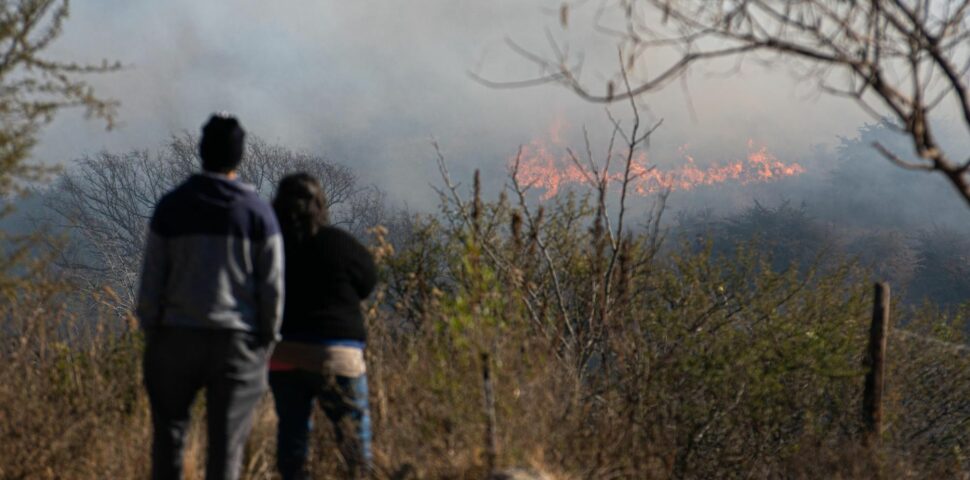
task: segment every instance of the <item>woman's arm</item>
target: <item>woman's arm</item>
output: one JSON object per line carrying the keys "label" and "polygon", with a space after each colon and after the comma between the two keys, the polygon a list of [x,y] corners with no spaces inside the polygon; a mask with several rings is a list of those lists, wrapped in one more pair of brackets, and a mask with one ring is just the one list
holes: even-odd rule
{"label": "woman's arm", "polygon": [[348,233],[345,236],[347,240],[348,260],[347,264],[348,272],[351,282],[360,299],[364,299],[370,295],[376,285],[377,279],[376,267],[373,258],[368,249]]}

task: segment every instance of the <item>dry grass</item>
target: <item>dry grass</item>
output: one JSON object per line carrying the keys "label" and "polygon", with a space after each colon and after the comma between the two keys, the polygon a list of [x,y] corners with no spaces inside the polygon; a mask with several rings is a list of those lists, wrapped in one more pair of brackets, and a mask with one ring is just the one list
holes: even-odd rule
{"label": "dry grass", "polygon": [[[150,426],[146,400],[139,384],[137,336],[124,337],[109,348],[70,349],[62,343],[34,343],[45,337],[33,328],[34,335],[5,353],[0,391],[0,478],[146,478],[149,458]],[[496,367],[500,465],[526,467],[547,473],[547,478],[672,478],[678,446],[663,442],[664,435],[655,433],[653,446],[634,445],[636,426],[626,421],[621,398],[605,396],[593,402],[583,397],[589,394],[556,360],[548,344],[507,342],[500,353],[501,365]],[[420,337],[392,342],[376,334],[371,347],[371,383],[376,455],[380,478],[485,478],[485,427],[479,365],[462,364],[461,355],[441,357],[433,354],[433,340]],[[938,473],[954,479],[966,471],[944,461],[925,471],[905,462],[906,453],[889,448],[872,453],[849,441],[832,445],[830,437],[814,441],[805,435],[795,449],[752,471],[754,478],[774,478],[784,471],[787,478],[934,478]],[[257,420],[247,448],[244,478],[273,478],[275,416],[269,395],[257,411]],[[315,478],[341,478],[340,460],[326,419],[318,416],[311,467]],[[197,409],[186,453],[187,479],[203,479],[205,438],[201,404]],[[28,323],[42,325],[41,317],[32,317]],[[701,478],[688,472],[686,478]]]}
{"label": "dry grass", "polygon": [[[385,285],[368,310],[370,385],[378,478],[486,478],[488,471],[482,353],[487,353],[495,386],[497,467],[525,467],[560,479],[657,478],[967,478],[970,431],[970,365],[966,355],[891,341],[887,429],[880,449],[860,447],[861,356],[870,300],[851,269],[816,274],[772,273],[754,255],[726,261],[692,249],[634,267],[621,266],[611,313],[567,329],[543,264],[528,260],[529,241],[504,238],[470,238],[430,223],[395,253],[385,243],[378,248]],[[0,306],[4,339],[0,352],[0,478],[146,478],[149,464],[150,421],[140,373],[140,334],[131,330],[130,318],[113,310],[110,296],[79,304],[67,286],[35,276]],[[560,286],[571,293],[570,315],[588,310],[588,278],[597,271],[595,255],[568,255],[590,248],[588,232],[572,235],[555,222],[569,215],[550,213],[548,229],[558,235],[557,258],[574,258],[560,270]],[[275,417],[269,395],[260,407],[247,449],[244,479],[274,478]],[[342,478],[341,462],[327,420],[317,417],[310,466],[315,478]],[[959,319],[929,310],[913,315],[909,329],[952,342],[961,343]],[[205,441],[203,407],[198,404],[186,454],[187,479],[202,478]],[[491,247],[518,259],[515,270],[502,270],[481,254]],[[534,304],[526,306],[521,287],[532,283]]]}

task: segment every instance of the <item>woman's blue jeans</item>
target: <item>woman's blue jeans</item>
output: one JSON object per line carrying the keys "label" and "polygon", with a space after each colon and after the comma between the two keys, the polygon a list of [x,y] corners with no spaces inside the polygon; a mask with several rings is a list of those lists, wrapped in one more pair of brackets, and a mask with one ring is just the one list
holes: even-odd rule
{"label": "woman's blue jeans", "polygon": [[309,448],[308,440],[312,425],[311,416],[314,400],[319,403],[323,411],[334,426],[336,439],[351,475],[356,476],[364,474],[372,468],[371,429],[369,413],[367,379],[365,374],[358,377],[328,376],[304,370],[270,371],[270,385],[273,393],[276,412],[279,420],[277,444],[277,466],[284,480],[307,479],[305,465]]}

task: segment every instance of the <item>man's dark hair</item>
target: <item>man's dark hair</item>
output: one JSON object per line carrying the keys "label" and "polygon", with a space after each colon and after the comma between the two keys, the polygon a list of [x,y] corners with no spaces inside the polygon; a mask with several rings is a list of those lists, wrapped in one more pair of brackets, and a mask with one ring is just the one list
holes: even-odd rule
{"label": "man's dark hair", "polygon": [[301,172],[285,176],[279,183],[273,205],[285,242],[290,241],[301,242],[314,236],[321,227],[329,224],[329,215],[326,196],[322,186],[318,180],[308,173]]}
{"label": "man's dark hair", "polygon": [[244,149],[245,132],[235,117],[224,114],[214,114],[203,127],[201,139],[199,145],[199,152],[202,162],[202,168],[206,171],[221,173],[226,173],[236,169],[241,162]]}

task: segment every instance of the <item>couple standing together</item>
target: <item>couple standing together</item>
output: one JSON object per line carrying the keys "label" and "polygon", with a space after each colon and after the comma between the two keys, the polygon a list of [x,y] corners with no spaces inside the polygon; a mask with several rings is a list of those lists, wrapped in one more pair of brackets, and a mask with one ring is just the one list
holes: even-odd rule
{"label": "couple standing together", "polygon": [[203,128],[199,149],[203,169],[160,199],[150,223],[136,313],[145,334],[144,379],[151,406],[153,427],[152,476],[156,479],[182,479],[184,445],[193,401],[200,390],[205,389],[208,442],[206,479],[237,479],[244,446],[253,424],[255,408],[270,383],[278,419],[277,465],[284,480],[306,478],[305,465],[311,414],[315,400],[333,423],[349,473],[355,477],[371,469],[371,437],[364,352],[365,330],[359,302],[368,296],[376,283],[375,267],[369,252],[349,234],[329,225],[326,198],[319,181],[304,172],[282,178],[271,208],[251,187],[237,180],[236,171],[242,161],[245,133],[235,118],[215,114]]}

